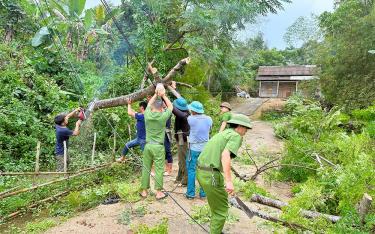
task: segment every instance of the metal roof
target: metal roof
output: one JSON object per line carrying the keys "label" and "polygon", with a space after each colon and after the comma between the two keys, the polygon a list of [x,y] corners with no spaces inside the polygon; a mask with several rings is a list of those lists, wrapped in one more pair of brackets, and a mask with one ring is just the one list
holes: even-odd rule
{"label": "metal roof", "polygon": [[259,67],[258,72],[258,76],[314,76],[316,73],[317,66],[315,65],[294,65],[292,66],[263,66]]}

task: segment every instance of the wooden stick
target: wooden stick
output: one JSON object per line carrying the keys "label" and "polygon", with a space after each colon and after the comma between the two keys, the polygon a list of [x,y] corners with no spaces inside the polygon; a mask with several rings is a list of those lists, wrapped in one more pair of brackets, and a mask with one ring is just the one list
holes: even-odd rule
{"label": "wooden stick", "polygon": [[21,175],[27,176],[44,175],[56,175],[73,174],[77,172],[0,172],[0,176],[23,176]]}
{"label": "wooden stick", "polygon": [[[67,191],[65,191],[52,196],[39,201],[34,204],[31,205],[26,208],[28,210],[36,207],[44,203],[57,199],[57,198],[65,195],[69,193],[71,191],[69,190]],[[2,221],[5,221],[16,217],[25,212],[23,211],[25,210],[21,209],[8,215],[3,218],[2,217]]]}
{"label": "wooden stick", "polygon": [[249,179],[248,179],[244,176],[242,176],[235,170],[233,166],[231,166],[231,169],[235,176],[239,178],[241,180],[245,182],[249,181]]}
{"label": "wooden stick", "polygon": [[95,154],[96,142],[96,131],[94,134],[94,138],[92,151],[91,160],[91,165],[94,166],[94,158]]}
{"label": "wooden stick", "polygon": [[64,171],[66,174],[67,170],[67,146],[66,141],[63,142],[64,146]]}
{"label": "wooden stick", "polygon": [[1,196],[5,194],[9,193],[19,188],[21,186],[18,186],[14,187],[10,189],[0,193],[0,197]]}
{"label": "wooden stick", "polygon": [[114,138],[113,141],[114,139],[112,153],[113,162],[117,161],[116,160],[116,154],[115,156],[116,152],[116,134],[114,134]]}
{"label": "wooden stick", "polygon": [[35,166],[35,172],[38,173],[39,171],[39,162],[40,154],[41,142],[39,141],[38,140],[37,145],[36,157]]}
{"label": "wooden stick", "polygon": [[[253,194],[250,201],[254,202],[272,207],[276,208],[281,210],[284,207],[288,206],[289,204],[285,202],[267,197],[257,194]],[[305,210],[301,209],[303,210],[300,211],[302,216],[312,219],[322,217],[334,223],[338,222],[341,218],[340,216],[331,215],[327,214],[320,213],[315,211]]]}
{"label": "wooden stick", "polygon": [[365,224],[365,217],[370,209],[372,201],[372,197],[369,194],[365,193],[362,198],[362,199],[357,205],[357,210],[359,214],[360,218],[362,224]]}
{"label": "wooden stick", "polygon": [[129,124],[127,124],[128,128],[129,138],[129,140],[131,140],[132,132],[131,133],[131,128]]}
{"label": "wooden stick", "polygon": [[5,194],[0,196],[0,200],[5,198],[9,197],[22,193],[30,191],[46,186],[63,181],[77,177],[91,172],[94,172],[101,169],[108,167],[108,166],[112,165],[112,161],[111,163],[104,164],[96,167],[92,167],[87,169],[82,170],[82,172],[76,174],[70,175],[66,176],[68,177],[58,178],[60,179],[50,181],[39,185],[35,185],[29,188],[26,188],[12,192]]}

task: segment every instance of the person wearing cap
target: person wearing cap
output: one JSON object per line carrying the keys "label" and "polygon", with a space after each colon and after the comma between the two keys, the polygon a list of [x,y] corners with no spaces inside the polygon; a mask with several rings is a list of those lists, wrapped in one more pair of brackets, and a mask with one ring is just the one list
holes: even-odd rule
{"label": "person wearing cap", "polygon": [[[197,101],[193,101],[188,107],[191,114],[187,119],[188,123],[190,127],[189,142],[189,149],[187,154],[186,165],[188,176],[186,198],[191,199],[195,198],[195,188],[196,170],[196,166],[198,158],[209,139],[209,135],[212,125],[212,118],[204,114],[204,109],[202,104]],[[199,196],[202,198],[206,196],[202,188],[200,188]]]}
{"label": "person wearing cap", "polygon": [[220,115],[221,123],[219,131],[220,132],[224,131],[226,129],[227,123],[231,118],[232,115],[231,110],[231,105],[227,102],[222,102],[220,106]]}
{"label": "person wearing cap", "polygon": [[[141,185],[141,191],[140,195],[145,198],[148,194],[148,190],[150,187],[150,173],[152,164],[154,164],[155,170],[155,178],[156,200],[164,199],[167,195],[162,192],[163,186],[164,163],[165,159],[164,145],[166,124],[172,113],[173,105],[165,93],[165,90],[163,86],[158,84],[155,90],[155,93],[149,101],[148,105],[144,113],[145,124],[146,128],[146,144],[143,153],[143,161]],[[163,108],[163,100],[167,107],[165,111]],[[162,100],[158,99],[160,96]]]}
{"label": "person wearing cap", "polygon": [[199,183],[205,192],[207,196],[208,203],[210,207],[211,212],[210,233],[220,234],[223,229],[228,212],[229,207],[228,202],[228,195],[234,195],[234,188],[231,173],[231,159],[236,156],[241,145],[243,137],[246,133],[248,129],[251,129],[251,124],[249,119],[247,116],[240,114],[233,114],[232,118],[228,122],[229,128],[217,134],[208,141],[198,159],[197,174],[197,178]]}
{"label": "person wearing cap", "polygon": [[186,158],[188,148],[187,137],[189,136],[189,132],[190,128],[187,119],[190,114],[189,114],[187,101],[177,93],[175,83],[172,83],[171,87],[174,93],[181,97],[174,100],[173,105],[173,113],[175,116],[175,125],[174,123],[175,138],[177,143],[178,163],[178,173],[175,182],[182,186],[186,186],[187,184]]}

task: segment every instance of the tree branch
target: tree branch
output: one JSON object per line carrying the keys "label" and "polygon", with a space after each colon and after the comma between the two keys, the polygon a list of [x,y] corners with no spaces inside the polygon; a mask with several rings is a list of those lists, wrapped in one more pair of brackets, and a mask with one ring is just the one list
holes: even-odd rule
{"label": "tree branch", "polygon": [[[107,99],[96,101],[94,104],[94,110],[102,109],[120,106],[126,105],[129,98],[133,101],[137,101],[141,100],[149,95],[153,94],[155,88],[152,84],[146,88],[130,94],[118,97]],[[187,64],[190,62],[190,58],[188,57],[179,61],[168,73],[161,81],[164,85],[165,85],[169,84],[172,79],[177,73],[179,71]]]}
{"label": "tree branch", "polygon": [[[289,204],[285,202],[267,197],[257,194],[253,194],[250,201],[254,202],[268,206],[276,208],[282,210],[282,208],[288,206]],[[302,209],[300,212],[302,216],[312,219],[322,217],[334,223],[338,222],[341,218],[340,216],[325,214],[319,212],[307,210]]]}

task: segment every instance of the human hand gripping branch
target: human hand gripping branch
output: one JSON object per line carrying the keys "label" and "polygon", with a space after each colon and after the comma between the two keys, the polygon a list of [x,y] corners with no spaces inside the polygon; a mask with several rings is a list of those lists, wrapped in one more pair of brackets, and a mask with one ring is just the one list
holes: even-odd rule
{"label": "human hand gripping branch", "polygon": [[177,89],[176,82],[174,81],[172,81],[171,85],[169,85],[167,86],[169,91],[177,98],[183,97],[180,95],[181,94],[177,92],[176,87]]}

